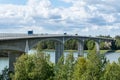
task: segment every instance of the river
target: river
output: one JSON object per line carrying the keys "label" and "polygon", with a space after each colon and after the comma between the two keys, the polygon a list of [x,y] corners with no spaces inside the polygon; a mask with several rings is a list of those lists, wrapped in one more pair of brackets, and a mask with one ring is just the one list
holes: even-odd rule
{"label": "river", "polygon": [[[108,53],[105,55],[108,61],[109,60],[111,62],[116,61],[114,62],[118,62],[118,58],[120,57],[120,53]],[[4,68],[5,67],[7,66],[8,68],[9,64],[9,60],[8,62],[9,58],[5,57],[1,57],[3,58],[0,58],[0,74],[1,72]],[[54,63],[55,61],[55,52],[46,52],[46,54],[50,54],[50,61]],[[75,51],[73,56],[76,58],[78,57],[77,51],[76,53]],[[69,52],[65,52],[64,55],[65,57],[68,53],[69,55]],[[83,55],[86,57],[86,54]],[[30,53],[31,55],[31,52]]]}

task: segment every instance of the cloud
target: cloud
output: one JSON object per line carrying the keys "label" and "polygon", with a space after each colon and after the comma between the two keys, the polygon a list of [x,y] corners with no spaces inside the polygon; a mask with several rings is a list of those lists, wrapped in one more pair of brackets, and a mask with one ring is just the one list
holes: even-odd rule
{"label": "cloud", "polygon": [[89,30],[89,28],[87,27],[83,29],[82,28],[82,32],[88,32]]}
{"label": "cloud", "polygon": [[61,0],[62,1],[66,2],[64,3],[72,4],[71,6],[67,7],[54,7],[50,0],[28,0],[28,2],[24,5],[3,4],[0,4],[0,31],[3,32],[17,32],[16,29],[19,29],[20,32],[25,32],[30,29],[32,29],[37,33],[42,33],[46,32],[53,33],[61,33],[61,34],[65,32],[70,33],[77,34],[75,33],[86,35],[91,35],[108,34],[108,31],[110,35],[111,34],[110,31],[115,30],[116,30],[114,34],[117,34],[120,29],[120,25],[119,23],[120,21],[119,16],[120,18],[120,13],[119,9],[120,7],[119,3],[120,1],[114,0],[107,0],[109,1],[103,0]]}

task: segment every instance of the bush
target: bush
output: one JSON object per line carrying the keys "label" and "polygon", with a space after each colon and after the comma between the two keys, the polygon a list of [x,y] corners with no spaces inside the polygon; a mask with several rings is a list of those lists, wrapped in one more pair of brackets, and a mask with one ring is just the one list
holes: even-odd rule
{"label": "bush", "polygon": [[9,76],[9,71],[8,67],[5,67],[3,71],[2,69],[2,73],[0,75],[0,80],[9,80],[10,79]]}
{"label": "bush", "polygon": [[27,55],[22,55],[17,61],[15,64],[15,73],[12,78],[14,80],[48,80],[48,79],[50,80],[54,74],[53,71],[53,65],[50,64],[47,58],[49,58],[42,53],[39,52],[34,55],[29,55],[25,54]]}

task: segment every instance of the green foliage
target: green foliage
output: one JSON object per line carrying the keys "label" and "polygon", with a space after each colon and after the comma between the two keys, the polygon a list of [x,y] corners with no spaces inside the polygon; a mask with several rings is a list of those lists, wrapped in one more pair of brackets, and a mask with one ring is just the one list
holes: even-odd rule
{"label": "green foliage", "polygon": [[95,42],[93,40],[89,40],[87,43],[88,50],[93,50],[94,46],[95,46]]}
{"label": "green foliage", "polygon": [[15,73],[12,78],[14,80],[48,80],[52,79],[53,74],[54,76],[53,70],[53,66],[48,63],[47,60],[46,56],[42,53],[38,53],[34,55],[23,55],[19,58],[15,64]]}
{"label": "green foliage", "polygon": [[73,71],[74,69],[73,70],[74,66],[75,60],[73,56],[73,53],[71,53],[67,55],[65,63],[66,72],[67,76],[67,80],[72,80]]}
{"label": "green foliage", "polygon": [[106,49],[105,46],[105,42],[101,42],[100,45],[100,49],[102,50]]}
{"label": "green foliage", "polygon": [[54,80],[62,80],[60,79],[66,80],[66,76],[65,72],[66,70],[64,66],[64,57],[62,56],[59,60],[55,67],[55,73]]}
{"label": "green foliage", "polygon": [[116,40],[115,44],[117,49],[120,49],[120,39],[116,39]]}
{"label": "green foliage", "polygon": [[104,78],[102,79],[107,80],[120,80],[120,65],[116,64],[118,63],[113,62],[112,64],[110,63],[107,64],[105,68]]}
{"label": "green foliage", "polygon": [[[113,46],[108,45],[110,46],[107,45],[106,47],[106,45],[103,40],[102,42],[101,40],[100,45],[100,49],[104,50],[108,49],[117,50],[115,49],[120,49],[120,36],[116,35],[118,36],[115,36],[115,41],[116,39],[115,43],[113,40],[112,45]],[[38,48],[43,50],[44,49],[55,49],[55,41],[51,40],[52,41],[49,40],[45,40],[47,41],[43,41],[38,44],[35,48],[37,47]],[[65,42],[65,46],[64,49],[67,50],[77,50],[78,48],[77,49],[77,44],[78,40],[76,39],[71,39]],[[96,43],[92,40],[85,40],[84,43],[84,49],[87,50],[92,50],[94,48],[95,44]],[[110,35],[106,36],[100,35],[96,37],[105,38],[112,38]]]}
{"label": "green foliage", "polygon": [[43,42],[39,42],[36,47],[37,49],[38,47],[38,50],[46,49],[47,47],[47,45],[45,41],[41,41]]}
{"label": "green foliage", "polygon": [[84,43],[84,50],[88,50],[87,43],[89,40],[85,40]]}
{"label": "green foliage", "polygon": [[74,66],[73,79],[74,80],[82,80],[84,76],[83,76],[87,69],[87,60],[83,57],[79,57],[76,62],[75,66]]}
{"label": "green foliage", "polygon": [[[78,59],[76,60],[74,59],[73,54],[74,53],[70,53],[65,59],[63,55],[59,60],[58,63],[54,65],[54,64],[49,61],[50,56],[47,55],[47,56],[43,53],[39,52],[42,50],[38,48],[36,49],[39,50],[36,54],[32,55],[23,55],[19,58],[15,64],[15,73],[12,77],[13,80],[120,80],[119,76],[120,74],[120,60],[119,58],[119,63],[112,63],[112,64],[107,62],[105,56],[101,54],[96,54],[96,50],[94,41],[88,39],[87,44],[89,51],[89,53],[87,57],[87,58],[82,57],[78,57]],[[103,43],[102,46],[104,45]]]}
{"label": "green foliage", "polygon": [[39,42],[37,46],[35,47],[38,48],[40,49],[38,50],[43,49],[54,49],[55,47],[55,42],[54,41],[50,41],[49,40],[45,41]]}
{"label": "green foliage", "polygon": [[113,38],[109,35],[105,36],[104,35],[100,35],[96,37],[105,38]]}
{"label": "green foliage", "polygon": [[118,59],[119,65],[120,63],[120,56]]}
{"label": "green foliage", "polygon": [[106,63],[106,59],[104,58],[105,57],[100,54],[97,54],[93,52],[94,53],[90,53],[88,56],[88,60],[87,69],[84,75],[84,80],[100,80],[101,77],[104,71],[103,70]]}
{"label": "green foliage", "polygon": [[13,78],[15,78],[12,80],[22,80],[31,79],[29,77],[29,73],[31,73],[33,68],[34,64],[32,60],[33,56],[23,55],[17,60],[17,62],[15,64],[15,74]]}
{"label": "green foliage", "polygon": [[75,39],[71,39],[65,42],[65,50],[77,50],[77,42],[79,42]]}
{"label": "green foliage", "polygon": [[94,51],[95,47],[93,50],[90,50],[87,58],[81,57],[79,57],[74,67],[74,69],[73,80],[101,80],[101,76],[102,77],[104,72],[104,68],[107,63],[106,58],[105,59],[104,55],[98,54],[97,55],[95,49]]}
{"label": "green foliage", "polygon": [[68,54],[65,61],[63,55],[58,62],[55,67],[55,75],[54,80],[72,80],[73,71],[74,61],[73,54],[69,54],[69,56]]}
{"label": "green foliage", "polygon": [[2,69],[2,73],[0,75],[0,80],[9,80],[9,74],[10,76],[9,71],[9,70],[6,66],[3,71]]}

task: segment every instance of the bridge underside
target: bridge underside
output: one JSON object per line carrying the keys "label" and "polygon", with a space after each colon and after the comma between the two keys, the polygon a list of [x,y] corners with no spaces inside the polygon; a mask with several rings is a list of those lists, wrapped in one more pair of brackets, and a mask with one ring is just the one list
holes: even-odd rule
{"label": "bridge underside", "polygon": [[8,53],[6,52],[0,52],[0,57],[8,57]]}

